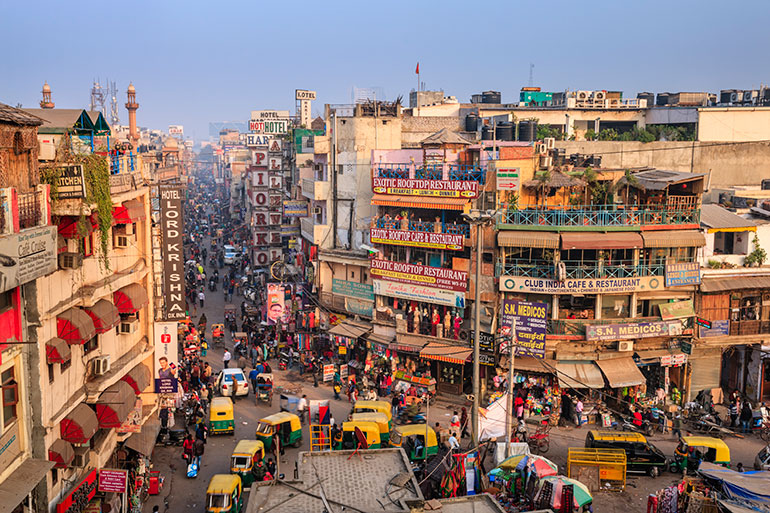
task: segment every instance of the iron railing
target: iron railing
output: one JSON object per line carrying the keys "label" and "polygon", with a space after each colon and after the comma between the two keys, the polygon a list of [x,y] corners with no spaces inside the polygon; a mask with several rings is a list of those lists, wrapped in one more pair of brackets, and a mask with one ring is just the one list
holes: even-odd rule
{"label": "iron railing", "polygon": [[113,174],[134,173],[135,169],[135,156],[132,154],[126,154],[120,155],[110,154],[110,173]]}
{"label": "iron railing", "polygon": [[18,195],[18,203],[19,229],[24,229],[34,227],[41,224],[42,210],[41,204],[42,196],[39,192],[35,192],[27,193]]}
{"label": "iron railing", "polygon": [[500,213],[498,220],[498,225],[553,227],[631,227],[647,225],[665,225],[698,224],[700,220],[700,210],[695,208],[689,209],[674,209],[663,206],[658,207],[644,206],[612,205],[590,205],[577,208],[563,207],[526,206],[522,208],[507,208]]}
{"label": "iron railing", "polygon": [[[373,228],[397,230],[405,230],[419,232],[436,232],[436,223],[429,221],[418,221],[410,220],[407,228],[403,225],[401,220],[378,218],[372,224]],[[460,234],[466,237],[470,237],[470,226],[466,224],[448,223],[440,223],[441,229],[439,233]]]}
{"label": "iron railing", "polygon": [[[653,264],[639,264],[635,265],[630,261],[622,261],[609,264],[599,261],[564,261],[565,279],[633,278],[631,277],[661,276],[665,275],[665,263]],[[557,273],[556,267],[553,261],[521,259],[506,259],[505,263],[497,262],[497,276],[510,276],[549,279],[556,279]]]}
{"label": "iron railing", "polygon": [[395,178],[406,179],[410,178],[438,180],[463,181],[476,181],[483,185],[486,180],[486,170],[481,166],[469,164],[433,164],[417,165],[409,163],[380,163],[375,165],[375,177],[384,178]]}

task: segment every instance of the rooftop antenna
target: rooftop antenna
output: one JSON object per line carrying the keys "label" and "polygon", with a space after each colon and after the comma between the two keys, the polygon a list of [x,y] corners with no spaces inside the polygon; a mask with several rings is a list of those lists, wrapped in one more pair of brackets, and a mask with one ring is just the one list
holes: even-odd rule
{"label": "rooftop antenna", "polygon": [[117,95],[118,91],[115,81],[108,81],[109,91],[111,104],[110,107],[110,122],[111,126],[115,126],[119,124],[119,109],[117,99]]}
{"label": "rooftop antenna", "polygon": [[91,90],[90,111],[101,111],[104,116],[106,114],[105,109],[105,93],[98,80],[95,79]]}
{"label": "rooftop antenna", "polygon": [[534,86],[534,68],[536,66],[532,63],[530,63],[529,68],[529,81],[528,85],[531,87]]}

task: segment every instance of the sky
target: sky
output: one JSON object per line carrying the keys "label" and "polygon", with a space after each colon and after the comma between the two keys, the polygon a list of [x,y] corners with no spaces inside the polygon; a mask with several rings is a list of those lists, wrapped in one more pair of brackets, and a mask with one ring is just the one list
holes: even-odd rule
{"label": "sky", "polygon": [[43,81],[49,81],[57,107],[86,108],[93,79],[118,83],[121,124],[127,124],[125,89],[133,81],[140,107],[137,115],[139,126],[166,130],[169,124],[184,124],[186,136],[207,139],[209,121],[248,120],[251,109],[294,109],[294,89],[317,90],[312,114],[322,114],[324,103],[350,103],[352,87],[382,87],[388,100],[404,95],[417,86],[416,63],[420,62],[421,79],[427,89],[440,89],[464,102],[483,90],[500,90],[505,102],[517,102],[519,89],[529,83],[530,62],[534,64],[534,84],[546,90],[621,90],[628,98],[640,91],[710,91],[757,88],[770,80],[770,53],[768,47],[770,13],[766,0],[732,2],[705,0],[636,1],[604,0],[533,2],[486,0],[482,2],[411,0],[370,3],[359,1],[217,1],[137,0],[118,2],[67,2],[59,0],[20,2],[1,1],[0,8],[0,103],[38,108]]}

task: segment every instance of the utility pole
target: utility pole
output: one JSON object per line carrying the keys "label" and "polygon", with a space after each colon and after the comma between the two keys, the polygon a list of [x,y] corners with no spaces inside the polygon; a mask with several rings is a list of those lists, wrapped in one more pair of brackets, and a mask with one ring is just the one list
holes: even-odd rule
{"label": "utility pole", "polygon": [[510,351],[509,362],[508,384],[508,388],[506,406],[506,458],[511,456],[512,417],[513,411],[513,386],[514,372],[515,350],[517,342],[517,320],[514,316],[511,331],[511,340],[509,346]]}
{"label": "utility pole", "polygon": [[333,119],[332,152],[332,168],[331,172],[332,202],[332,210],[331,214],[332,220],[333,249],[337,248],[337,199],[338,195],[337,186],[337,121],[336,110],[332,115]]}

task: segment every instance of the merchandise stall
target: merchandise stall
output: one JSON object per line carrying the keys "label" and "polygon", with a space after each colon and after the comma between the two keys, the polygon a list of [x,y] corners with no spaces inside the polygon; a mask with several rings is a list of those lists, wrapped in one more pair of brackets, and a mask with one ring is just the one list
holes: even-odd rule
{"label": "merchandise stall", "polygon": [[[420,353],[420,357],[431,362],[431,370],[437,381],[437,389],[439,393],[457,396],[463,394],[465,386],[466,367],[472,356],[473,350],[466,346],[445,344],[438,342],[429,342]],[[470,368],[466,375],[471,376]]]}

